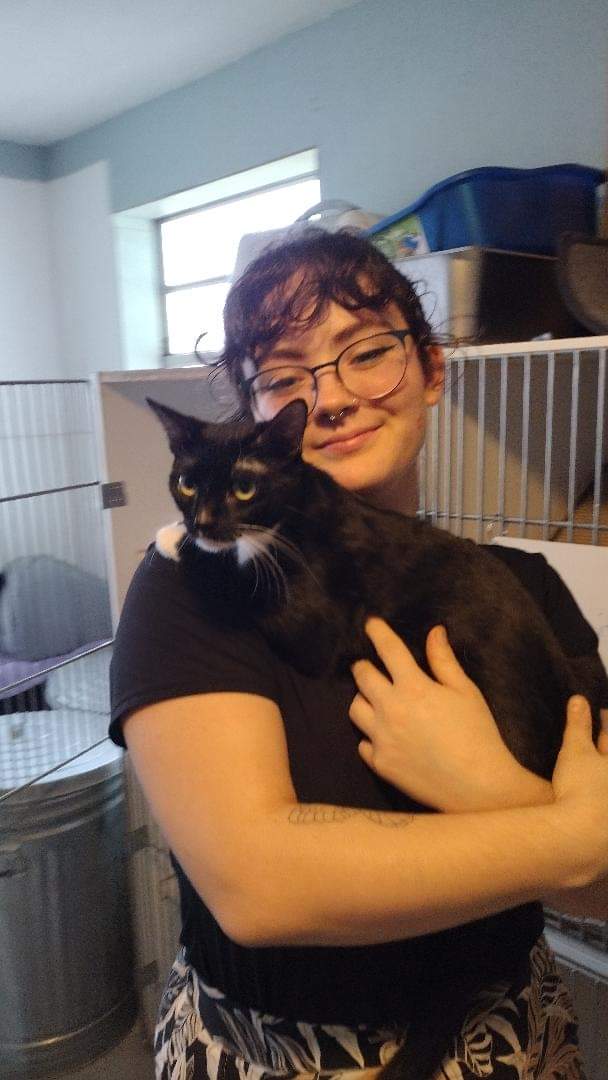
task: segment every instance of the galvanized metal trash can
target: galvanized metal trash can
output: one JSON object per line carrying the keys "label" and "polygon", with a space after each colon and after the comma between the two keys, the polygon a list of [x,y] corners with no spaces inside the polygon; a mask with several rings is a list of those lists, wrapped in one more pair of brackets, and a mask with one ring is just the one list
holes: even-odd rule
{"label": "galvanized metal trash can", "polygon": [[[133,984],[132,939],[124,845],[125,829],[122,752],[107,741],[81,757],[0,803],[0,1078],[35,1078],[80,1066],[111,1047],[129,1031],[136,1018],[136,1002]],[[6,753],[0,755],[0,789],[11,790],[17,778]],[[24,730],[43,723],[44,713],[23,714]],[[0,743],[9,737],[8,724],[0,730]],[[9,756],[18,767],[19,753]]]}

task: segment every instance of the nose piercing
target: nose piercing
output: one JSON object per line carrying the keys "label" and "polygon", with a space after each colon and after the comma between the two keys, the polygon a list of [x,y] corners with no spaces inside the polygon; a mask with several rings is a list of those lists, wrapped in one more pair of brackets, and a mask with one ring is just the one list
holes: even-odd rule
{"label": "nose piercing", "polygon": [[341,421],[344,417],[350,410],[354,406],[358,403],[358,399],[355,396],[352,401],[351,405],[342,408],[333,413],[329,414],[328,419],[329,423],[334,424],[339,421]]}
{"label": "nose piercing", "polygon": [[333,413],[329,415],[328,419],[330,423],[335,424],[337,420],[342,420],[347,410],[346,408],[341,408],[337,413]]}

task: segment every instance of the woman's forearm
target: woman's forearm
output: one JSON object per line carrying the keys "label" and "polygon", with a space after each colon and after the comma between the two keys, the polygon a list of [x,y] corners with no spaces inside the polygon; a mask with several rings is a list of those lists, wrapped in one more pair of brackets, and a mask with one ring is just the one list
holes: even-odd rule
{"label": "woman's forearm", "polygon": [[[488,800],[487,805],[488,809],[547,805],[554,802],[553,788],[550,783],[526,769],[518,765],[508,783],[498,782]],[[566,889],[544,894],[541,899],[545,905],[559,912],[575,916],[608,920],[608,877],[600,881],[575,889]]]}
{"label": "woman's forearm", "polygon": [[303,804],[284,807],[269,818],[255,840],[246,839],[254,879],[249,878],[240,898],[232,895],[231,916],[224,928],[229,935],[244,945],[346,945],[373,944],[423,935],[472,921],[580,883],[584,873],[578,853],[581,824],[556,804],[469,814],[391,814]]}
{"label": "woman's forearm", "polygon": [[485,788],[476,795],[475,803],[466,807],[466,811],[485,811],[546,805],[554,802],[554,795],[551,783],[522,766],[513,758],[511,767],[498,772],[488,770],[485,774]]}

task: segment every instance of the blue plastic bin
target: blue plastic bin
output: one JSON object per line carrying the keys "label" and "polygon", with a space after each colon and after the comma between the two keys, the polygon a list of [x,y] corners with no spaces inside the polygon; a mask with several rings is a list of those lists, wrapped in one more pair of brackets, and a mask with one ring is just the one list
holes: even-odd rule
{"label": "blue plastic bin", "polygon": [[599,169],[575,164],[560,164],[541,168],[521,169],[490,166],[469,170],[450,177],[431,187],[423,196],[406,208],[384,219],[367,231],[382,246],[382,232],[401,221],[416,215],[420,220],[431,251],[473,246],[550,255],[555,255],[560,234],[571,231],[594,234],[596,230],[596,187],[605,181],[607,175]]}

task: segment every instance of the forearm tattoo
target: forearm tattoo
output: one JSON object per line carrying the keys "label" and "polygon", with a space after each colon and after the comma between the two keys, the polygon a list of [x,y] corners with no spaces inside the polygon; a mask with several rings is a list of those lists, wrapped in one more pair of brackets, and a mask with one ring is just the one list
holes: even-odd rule
{"label": "forearm tattoo", "polygon": [[299,825],[335,823],[342,823],[354,817],[363,817],[375,824],[385,827],[398,828],[408,826],[414,819],[415,815],[398,813],[383,812],[371,809],[353,808],[346,808],[320,804],[300,804],[289,812],[288,823]]}

